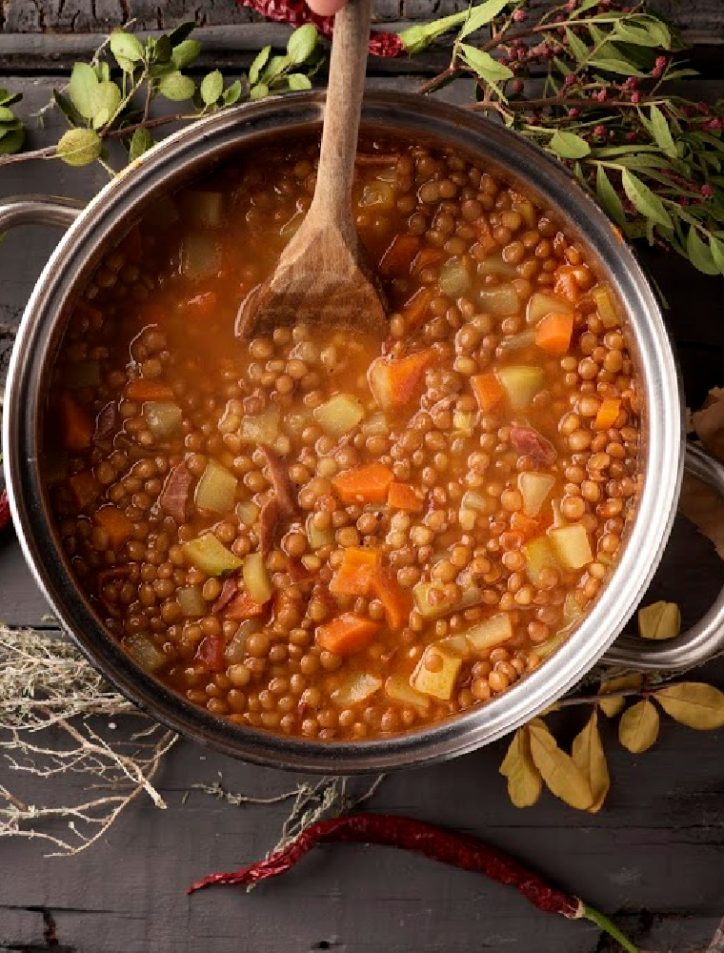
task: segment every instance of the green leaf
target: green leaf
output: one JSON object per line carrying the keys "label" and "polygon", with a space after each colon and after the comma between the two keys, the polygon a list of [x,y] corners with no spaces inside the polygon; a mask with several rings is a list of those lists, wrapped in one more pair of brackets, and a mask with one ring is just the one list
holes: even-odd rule
{"label": "green leaf", "polygon": [[223,101],[225,106],[231,106],[238,102],[241,97],[242,91],[241,81],[237,80],[229,86],[223,93]]}
{"label": "green leaf", "polygon": [[172,62],[173,48],[172,42],[168,35],[164,34],[156,39],[154,54],[154,60],[158,63],[168,64]]}
{"label": "green leaf", "polygon": [[672,221],[662,202],[640,178],[626,168],[622,172],[622,185],[627,196],[639,213],[656,224],[668,229],[673,229]]}
{"label": "green leaf", "polygon": [[194,95],[195,89],[195,82],[190,78],[177,71],[174,71],[162,77],[159,83],[159,92],[166,98],[173,101],[184,101],[189,99]]}
{"label": "green leaf", "polygon": [[171,61],[177,69],[182,69],[195,61],[201,52],[201,44],[195,40],[187,39],[173,47],[171,54]]}
{"label": "green leaf", "polygon": [[110,64],[104,60],[96,64],[95,69],[99,82],[110,81]]}
{"label": "green leaf", "polygon": [[154,144],[154,140],[150,131],[142,127],[138,127],[134,132],[132,136],[129,148],[129,161],[134,161],[145,152],[152,148]]}
{"label": "green leaf", "polygon": [[58,107],[72,125],[79,125],[83,123],[83,118],[76,108],[66,96],[56,90],[53,90],[53,99]]}
{"label": "green leaf", "polygon": [[675,143],[668,123],[661,109],[653,104],[650,108],[651,131],[654,139],[666,156],[673,158],[678,158],[678,151]]}
{"label": "green leaf", "polygon": [[713,235],[710,238],[709,246],[712,258],[718,269],[721,274],[724,275],[724,241]]}
{"label": "green leaf", "polygon": [[701,272],[707,275],[717,275],[719,272],[719,268],[714,259],[709,247],[700,237],[696,228],[692,225],[689,229],[686,242],[686,248],[688,256],[693,265]]}
{"label": "green leaf", "polygon": [[17,118],[11,109],[5,106],[0,106],[0,123],[14,122]]}
{"label": "green leaf", "polygon": [[178,26],[170,33],[169,38],[174,47],[180,45],[192,33],[196,26],[195,21],[185,21]]}
{"label": "green leaf", "polygon": [[269,87],[261,82],[251,88],[250,93],[250,100],[258,100],[267,97],[269,94]]}
{"label": "green leaf", "polygon": [[99,129],[112,120],[121,102],[121,92],[119,87],[114,82],[108,81],[98,84],[93,97],[94,113],[92,120],[93,128]]}
{"label": "green leaf", "polygon": [[73,167],[79,167],[87,165],[95,161],[101,155],[102,143],[97,133],[90,129],[76,128],[68,131],[62,136],[57,146],[57,155],[67,164]]}
{"label": "green leaf", "polygon": [[657,47],[661,45],[660,39],[656,32],[637,25],[628,23],[622,18],[614,24],[614,32],[616,40],[644,47]]}
{"label": "green leaf", "polygon": [[207,106],[215,104],[223,93],[223,76],[219,70],[214,70],[203,78],[200,88],[200,94],[203,101]]}
{"label": "green leaf", "polygon": [[11,122],[4,122],[0,124],[0,139],[10,135],[18,130],[22,129],[22,124],[17,118]]}
{"label": "green leaf", "polygon": [[95,112],[94,97],[99,82],[95,72],[91,66],[85,63],[74,63],[68,85],[68,94],[71,101],[81,116],[86,119],[91,119]]}
{"label": "green leaf", "polygon": [[119,56],[134,63],[143,59],[144,53],[143,46],[136,36],[120,29],[115,29],[110,36],[110,49],[117,61]]}
{"label": "green leaf", "polygon": [[8,154],[18,152],[23,146],[25,139],[25,130],[21,127],[11,131],[0,139],[0,154]]}
{"label": "green leaf", "polygon": [[312,89],[312,84],[309,78],[306,74],[298,73],[289,73],[286,77],[288,88],[293,91],[300,91]]}
{"label": "green leaf", "polygon": [[271,57],[263,71],[261,79],[268,84],[279,76],[290,66],[291,62],[288,56],[277,55]]}
{"label": "green leaf", "polygon": [[622,226],[625,224],[625,213],[620,199],[603,167],[599,163],[596,173],[596,192],[600,203],[603,209],[608,215],[617,225]]}
{"label": "green leaf", "polygon": [[509,79],[513,76],[512,71],[506,66],[496,61],[491,55],[468,44],[459,44],[460,55],[469,67],[484,81],[492,84]]}
{"label": "green leaf", "polygon": [[313,24],[309,23],[294,30],[289,39],[287,45],[287,54],[290,62],[295,65],[303,64],[311,55],[314,51],[318,41],[318,34],[316,28]]}
{"label": "green leaf", "polygon": [[566,35],[570,49],[578,63],[582,63],[588,58],[589,50],[583,41],[567,26],[565,30]]}
{"label": "green leaf", "polygon": [[501,13],[504,8],[508,6],[511,0],[486,0],[483,3],[472,8],[457,38],[459,41],[465,37],[478,30],[483,26],[488,23]]}
{"label": "green leaf", "polygon": [[630,76],[643,77],[643,73],[625,60],[612,57],[597,57],[589,61],[589,66],[606,72],[610,72],[624,75],[628,77]]}
{"label": "green leaf", "polygon": [[8,106],[14,104],[22,99],[22,94],[18,93],[11,93],[4,89],[0,89],[0,104]]}
{"label": "green leaf", "polygon": [[548,143],[549,148],[562,158],[571,159],[579,159],[591,153],[591,146],[581,137],[573,133],[557,130]]}
{"label": "green leaf", "polygon": [[261,71],[265,66],[269,59],[271,51],[271,46],[267,45],[261,49],[253,61],[250,67],[248,76],[249,78],[249,82],[253,85],[258,81]]}

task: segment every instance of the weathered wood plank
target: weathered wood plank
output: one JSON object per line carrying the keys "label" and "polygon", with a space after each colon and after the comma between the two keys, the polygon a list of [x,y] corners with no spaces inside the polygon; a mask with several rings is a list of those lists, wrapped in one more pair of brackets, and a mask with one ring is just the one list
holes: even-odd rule
{"label": "weathered wood plank", "polygon": [[[105,31],[131,18],[135,20],[139,29],[170,29],[182,22],[192,20],[200,26],[238,24],[257,22],[261,19],[248,8],[235,5],[231,0],[207,0],[189,3],[184,0],[168,0],[164,3],[154,0],[37,0],[2,0],[3,30],[9,33],[36,32],[96,32]],[[651,0],[651,7],[686,29],[699,32],[704,36],[721,29],[724,24],[724,11],[719,0],[700,0],[683,8],[676,0]],[[374,16],[380,22],[404,20],[427,20],[463,10],[468,6],[468,0],[374,0]]]}

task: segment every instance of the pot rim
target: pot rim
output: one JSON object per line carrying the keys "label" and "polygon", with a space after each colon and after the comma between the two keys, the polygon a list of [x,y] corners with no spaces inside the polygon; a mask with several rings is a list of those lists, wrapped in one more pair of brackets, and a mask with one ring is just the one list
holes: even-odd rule
{"label": "pot rim", "polygon": [[73,581],[52,529],[38,467],[41,376],[53,351],[66,304],[96,250],[148,201],[149,192],[166,191],[193,167],[256,142],[320,125],[325,93],[319,90],[254,102],[205,118],[165,139],[102,189],[82,212],[55,249],[38,280],[26,308],[11,357],[3,429],[7,479],[12,512],[26,559],[60,622],[92,664],[129,699],[170,728],[226,754],[268,766],[317,772],[356,773],[426,764],[464,754],[515,729],[563,695],[595,664],[621,631],[657,567],[673,523],[683,467],[683,412],[676,364],[657,301],[632,252],[595,203],[561,164],[507,129],[467,110],[414,94],[382,91],[366,95],[361,125],[404,138],[419,138],[481,158],[539,197],[583,236],[588,248],[615,286],[629,318],[646,397],[645,477],[637,512],[619,562],[596,602],[566,642],[540,668],[485,705],[424,728],[373,741],[321,742],[297,739],[231,724],[193,705],[143,672],[106,632]]}

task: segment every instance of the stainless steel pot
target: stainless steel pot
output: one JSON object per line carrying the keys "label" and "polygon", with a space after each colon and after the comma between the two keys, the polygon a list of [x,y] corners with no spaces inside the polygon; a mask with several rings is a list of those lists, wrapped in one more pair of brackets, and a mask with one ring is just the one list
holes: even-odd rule
{"label": "stainless steel pot", "polygon": [[[608,220],[563,167],[514,134],[468,112],[422,97],[388,92],[369,95],[364,106],[362,128],[452,148],[486,163],[534,194],[545,207],[554,208],[585,241],[599,266],[614,284],[631,320],[635,351],[646,392],[644,456],[645,480],[638,512],[616,570],[595,605],[570,638],[542,667],[490,703],[443,723],[383,740],[349,743],[323,743],[286,738],[225,723],[174,694],[139,669],[106,632],[74,582],[51,521],[37,463],[43,452],[41,427],[42,399],[67,312],[67,307],[103,253],[151,201],[237,151],[283,134],[292,137],[320,126],[324,94],[313,92],[255,103],[205,119],[164,141],[104,188],[82,211],[68,200],[33,197],[6,201],[0,208],[0,229],[30,221],[69,227],[38,280],[22,320],[11,363],[4,417],[5,466],[14,518],[26,558],[61,623],[92,662],[127,697],[172,728],[226,753],[272,766],[341,773],[381,770],[451,758],[494,740],[516,728],[570,689],[601,657],[639,669],[684,668],[724,650],[724,590],[712,610],[693,629],[666,643],[643,643],[626,638],[611,646],[642,596],[658,564],[674,518],[684,460],[682,405],[676,364],[655,297],[631,251],[612,228]],[[696,449],[686,450],[687,467],[724,493],[724,469]]]}

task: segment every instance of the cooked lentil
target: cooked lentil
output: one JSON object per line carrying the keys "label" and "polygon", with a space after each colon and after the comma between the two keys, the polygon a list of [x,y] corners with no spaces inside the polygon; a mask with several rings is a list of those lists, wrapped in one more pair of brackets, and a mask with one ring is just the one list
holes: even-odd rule
{"label": "cooked lentil", "polygon": [[606,582],[634,512],[640,483],[639,440],[642,398],[619,304],[578,243],[528,197],[473,163],[417,145],[366,143],[380,160],[360,165],[353,195],[357,226],[390,303],[390,337],[383,342],[343,331],[322,334],[302,325],[244,342],[233,333],[240,303],[269,272],[307,209],[313,189],[316,145],[269,147],[156,206],[101,263],[70,316],[47,409],[48,482],[53,513],[72,570],[106,627],[138,663],[193,702],[234,723],[320,740],[372,738],[431,723],[493,698],[540,665],[551,642],[572,629]]}

